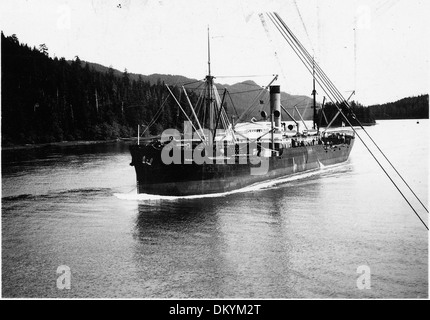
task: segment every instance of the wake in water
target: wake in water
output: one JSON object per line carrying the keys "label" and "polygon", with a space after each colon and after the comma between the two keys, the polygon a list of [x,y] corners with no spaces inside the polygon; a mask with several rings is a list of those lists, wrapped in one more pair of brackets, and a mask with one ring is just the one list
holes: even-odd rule
{"label": "wake in water", "polygon": [[133,193],[114,193],[114,196],[122,200],[131,200],[145,201],[166,200],[191,199],[224,197],[232,194],[256,191],[262,190],[266,190],[270,188],[277,187],[287,182],[301,180],[324,173],[329,173],[330,171],[337,170],[339,166],[344,166],[347,162],[328,166],[320,164],[320,168],[284,177],[274,179],[257,183],[243,188],[221,193],[215,193],[199,195],[177,196],[169,196],[140,193],[141,194]]}
{"label": "wake in water", "polygon": [[107,195],[112,190],[109,188],[79,188],[81,189],[59,190],[53,190],[49,191],[48,189],[46,193],[42,193],[26,194],[28,193],[6,196],[1,198],[2,201],[13,202],[19,200],[32,200],[38,199],[36,200],[50,199],[64,197],[68,198],[72,198],[93,197],[97,195]]}

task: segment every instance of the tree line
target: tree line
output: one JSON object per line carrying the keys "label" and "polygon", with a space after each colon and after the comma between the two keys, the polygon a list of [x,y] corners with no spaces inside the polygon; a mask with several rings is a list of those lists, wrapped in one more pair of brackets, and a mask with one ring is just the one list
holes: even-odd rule
{"label": "tree line", "polygon": [[[140,76],[129,74],[126,69],[122,74],[110,67],[105,72],[81,61],[77,55],[73,61],[67,61],[63,58],[49,57],[49,49],[45,43],[32,48],[25,44],[21,44],[16,35],[6,36],[1,32],[2,93],[1,97],[2,145],[6,145],[82,140],[106,140],[137,136],[137,126],[148,124],[160,108],[164,106],[159,118],[146,133],[153,135],[160,134],[164,128],[175,128],[181,130],[185,117],[172,98],[166,99],[169,95],[169,91],[161,80],[156,83],[147,82]],[[346,106],[340,106],[352,125],[358,125],[356,118],[363,124],[374,124],[376,119],[428,118],[429,114],[428,94],[415,97],[405,98],[395,102],[365,107],[353,100],[350,104],[356,119]],[[335,105],[328,103],[324,107],[324,114],[320,110],[316,118],[321,126],[325,126],[336,114],[338,110]],[[178,85],[170,87],[186,112],[190,114],[187,98]],[[188,92],[191,102],[194,106],[198,98],[196,92]],[[341,126],[344,119],[339,115],[331,126]]]}
{"label": "tree line", "polygon": [[[363,125],[371,125],[375,124],[375,120],[398,119],[429,119],[429,94],[422,95],[404,98],[400,100],[383,104],[373,105],[366,107],[355,101],[349,102],[350,109],[345,105],[340,105],[342,112],[353,126],[358,126],[360,122]],[[333,103],[329,102],[325,104],[322,113],[321,109],[318,110],[317,119],[321,126],[326,126],[337,113],[338,109]],[[346,122],[340,114],[333,122],[331,126],[335,127],[342,126],[342,121],[347,126]]]}
{"label": "tree line", "polygon": [[[359,124],[366,125],[372,125],[376,124],[374,115],[369,107],[364,106],[358,102],[352,100],[349,104],[350,108],[345,104],[339,106],[342,112],[353,126],[358,126]],[[342,122],[345,126],[349,126],[342,115],[339,115],[335,118],[339,110],[335,104],[329,102],[324,105],[323,109],[319,109],[317,113],[317,122],[323,127],[327,126],[330,122],[332,127],[338,127],[342,126]],[[333,117],[335,119],[332,121]]]}
{"label": "tree line", "polygon": [[[154,126],[149,129],[148,134],[160,134],[165,127],[180,129],[185,118],[172,98],[166,99],[170,93],[162,81],[152,85],[140,77],[132,80],[126,69],[121,75],[117,75],[111,66],[107,72],[99,72],[90,67],[88,63],[83,63],[77,55],[73,61],[67,61],[63,58],[49,57],[49,50],[46,44],[31,48],[25,44],[21,44],[16,35],[6,36],[1,32],[2,94],[2,144],[6,145],[81,140],[106,140],[136,136],[138,124],[148,124],[163,104],[163,111]],[[172,86],[171,90],[184,108],[189,104],[179,87]],[[198,98],[192,92],[188,95],[193,104]]]}
{"label": "tree line", "polygon": [[424,94],[422,95],[404,98],[397,101],[383,104],[374,105],[370,106],[371,109],[376,119],[429,119],[429,94]]}

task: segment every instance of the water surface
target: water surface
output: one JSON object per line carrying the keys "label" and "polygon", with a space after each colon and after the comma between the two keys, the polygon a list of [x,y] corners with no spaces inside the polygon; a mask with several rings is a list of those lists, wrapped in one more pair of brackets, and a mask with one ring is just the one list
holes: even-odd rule
{"label": "water surface", "polygon": [[[2,152],[2,297],[103,297],[166,298],[428,298],[428,232],[361,143],[357,140],[348,162],[314,172],[298,175],[275,184],[266,184],[240,192],[209,197],[168,198],[136,195],[134,167],[129,166],[131,159],[126,142],[87,146],[58,147]],[[428,204],[428,120],[379,121],[378,125],[366,128],[423,202]],[[56,271],[61,264],[71,269],[71,290],[58,290],[56,283],[59,275]],[[371,289],[357,288],[357,268],[364,265],[370,268]],[[407,190],[401,187],[412,204],[428,225],[428,215]]]}

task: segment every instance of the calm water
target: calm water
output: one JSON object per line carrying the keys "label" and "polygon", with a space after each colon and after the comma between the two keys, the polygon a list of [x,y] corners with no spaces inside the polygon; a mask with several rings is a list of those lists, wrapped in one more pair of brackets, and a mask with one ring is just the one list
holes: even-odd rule
{"label": "calm water", "polygon": [[[428,232],[358,140],[347,163],[286,179],[278,184],[260,186],[243,192],[203,198],[165,198],[136,195],[134,168],[128,165],[131,159],[126,143],[2,152],[2,297],[120,297],[153,298],[428,298]],[[428,120],[383,121],[367,129],[427,206],[428,200]],[[58,290],[56,268],[61,265],[67,265],[71,271],[71,290]],[[369,266],[371,289],[357,289],[358,266]],[[406,193],[411,202],[428,225],[428,214]]]}

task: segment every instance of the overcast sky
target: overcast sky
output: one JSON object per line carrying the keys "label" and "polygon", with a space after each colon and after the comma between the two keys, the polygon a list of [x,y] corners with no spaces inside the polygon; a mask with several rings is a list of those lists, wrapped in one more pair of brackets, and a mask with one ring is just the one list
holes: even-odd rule
{"label": "overcast sky", "polygon": [[[310,95],[312,82],[309,74],[268,21],[269,33],[265,32],[258,15],[259,12],[277,11],[344,95],[348,97],[351,90],[357,91],[354,99],[366,104],[382,103],[428,92],[430,82],[429,75],[429,1],[423,0],[305,0],[258,0],[253,1],[237,0],[71,0],[0,0],[0,26],[6,36],[16,34],[20,41],[36,47],[43,43],[47,44],[49,55],[71,59],[78,55],[81,60],[94,62],[135,73],[148,74],[156,73],[177,74],[202,80],[207,73],[207,27],[210,26],[212,74],[219,77],[215,81],[222,83],[232,83],[245,80],[247,75],[259,77],[248,77],[262,85],[269,83],[272,74],[279,74],[281,89],[289,93]],[[323,92],[319,90],[318,101],[322,100]],[[229,78],[225,76],[245,76],[245,78]]]}

